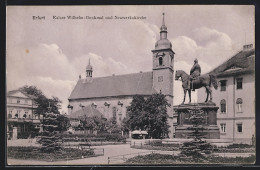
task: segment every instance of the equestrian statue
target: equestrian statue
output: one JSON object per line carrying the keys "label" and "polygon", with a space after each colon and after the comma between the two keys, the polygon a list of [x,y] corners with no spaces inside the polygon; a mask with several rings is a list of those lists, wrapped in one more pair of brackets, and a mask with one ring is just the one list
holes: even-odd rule
{"label": "equestrian statue", "polygon": [[214,75],[209,74],[201,75],[201,68],[199,64],[197,59],[195,59],[194,62],[194,64],[190,71],[190,75],[181,70],[177,70],[175,76],[175,80],[178,80],[181,76],[182,85],[184,92],[184,98],[182,104],[184,104],[187,90],[189,94],[189,103],[191,103],[191,90],[195,91],[195,89],[198,89],[205,86],[207,95],[205,102],[208,102],[208,97],[210,94],[210,103],[212,100],[212,91],[210,88],[212,83],[215,89],[217,89],[218,88],[217,81]]}

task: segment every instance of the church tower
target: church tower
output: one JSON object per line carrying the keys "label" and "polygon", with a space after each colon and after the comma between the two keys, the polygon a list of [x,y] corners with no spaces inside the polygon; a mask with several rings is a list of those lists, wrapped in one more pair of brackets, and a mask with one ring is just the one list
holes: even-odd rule
{"label": "church tower", "polygon": [[174,69],[173,71],[174,57],[174,51],[172,50],[172,46],[171,42],[167,39],[167,28],[165,24],[164,17],[164,12],[163,14],[163,18],[162,25],[160,29],[160,39],[156,42],[154,50],[152,50],[153,54],[153,87],[156,91],[166,95],[166,97],[171,106],[167,108],[167,112],[169,117],[168,120],[168,124],[170,125],[170,129],[169,138],[173,138],[174,129],[173,128],[173,75]]}
{"label": "church tower", "polygon": [[88,82],[92,80],[92,75],[93,69],[90,63],[90,59],[89,58],[89,63],[86,68],[86,79]]}

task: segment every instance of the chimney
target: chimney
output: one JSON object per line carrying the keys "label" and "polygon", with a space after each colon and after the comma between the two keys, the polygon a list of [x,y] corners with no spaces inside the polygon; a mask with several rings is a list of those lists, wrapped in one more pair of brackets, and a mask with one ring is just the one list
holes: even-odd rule
{"label": "chimney", "polygon": [[248,50],[253,49],[253,44],[248,44],[243,46],[243,51],[244,51]]}

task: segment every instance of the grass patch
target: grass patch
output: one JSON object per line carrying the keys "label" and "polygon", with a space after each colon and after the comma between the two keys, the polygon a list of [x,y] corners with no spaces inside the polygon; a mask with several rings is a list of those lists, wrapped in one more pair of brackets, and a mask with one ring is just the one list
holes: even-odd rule
{"label": "grass patch", "polygon": [[138,156],[128,159],[126,162],[126,164],[195,164],[199,163],[206,164],[252,164],[254,163],[256,159],[255,155],[252,155],[248,157],[240,157],[230,158],[226,157],[212,156],[204,157],[201,161],[197,162],[192,159],[192,157],[184,157],[171,155],[159,154],[149,154],[147,155],[142,156]]}
{"label": "grass patch", "polygon": [[19,159],[35,160],[46,161],[60,161],[76,159],[80,159],[82,158],[95,156],[94,150],[92,149],[88,149],[82,150],[74,148],[64,148],[59,151],[55,152],[48,153],[44,153],[40,151],[40,148],[36,147],[8,147],[7,150],[7,154],[8,158]]}

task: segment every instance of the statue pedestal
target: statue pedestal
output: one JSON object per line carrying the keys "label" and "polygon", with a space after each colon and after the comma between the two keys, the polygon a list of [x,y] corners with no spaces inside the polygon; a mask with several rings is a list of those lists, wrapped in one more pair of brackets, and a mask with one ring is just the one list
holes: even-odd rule
{"label": "statue pedestal", "polygon": [[188,104],[178,105],[173,107],[174,110],[177,115],[177,125],[175,131],[175,138],[187,138],[187,135],[193,131],[189,130],[188,131],[188,127],[192,126],[192,124],[189,120],[191,114],[188,110],[198,109],[202,110],[204,113],[204,118],[205,122],[201,125],[205,128],[202,132],[206,139],[219,139],[220,137],[220,133],[219,129],[217,125],[217,117],[216,119],[217,110],[220,108],[215,105],[217,104],[210,102],[212,103],[202,103]]}

